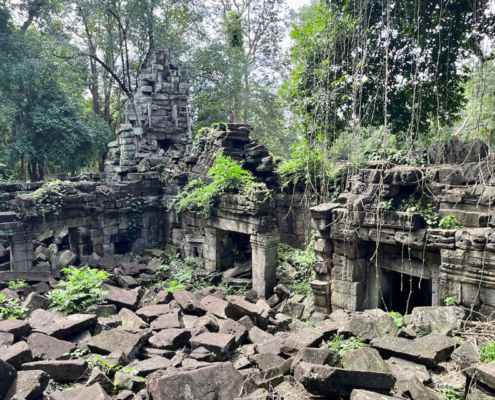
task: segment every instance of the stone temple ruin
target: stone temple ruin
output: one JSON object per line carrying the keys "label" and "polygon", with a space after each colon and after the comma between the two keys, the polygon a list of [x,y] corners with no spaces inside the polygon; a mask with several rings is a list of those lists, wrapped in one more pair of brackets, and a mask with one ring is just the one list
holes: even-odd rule
{"label": "stone temple ruin", "polygon": [[[50,192],[41,204],[39,197],[51,183],[1,184],[0,244],[0,400],[111,400],[242,400],[298,400],[346,398],[368,400],[411,398],[415,400],[490,400],[495,390],[495,361],[484,360],[478,348],[495,340],[492,317],[495,310],[494,159],[483,142],[436,142],[429,150],[427,167],[397,166],[386,160],[365,162],[359,168],[341,163],[341,191],[334,193],[335,202],[308,206],[303,187],[282,187],[275,161],[266,148],[250,138],[250,125],[221,123],[193,138],[188,107],[189,81],[168,52],[156,52],[141,73],[134,103],[127,105],[126,122],[117,128],[117,140],[109,144],[104,171],[64,182],[64,193]],[[239,193],[221,193],[209,217],[188,211],[179,214],[168,206],[192,180],[211,181],[207,174],[217,152],[237,160],[270,190],[273,201],[254,201]],[[103,303],[69,314],[56,311],[47,296],[57,290],[62,268],[87,264],[108,276],[101,284]],[[278,252],[284,243],[301,250],[314,241],[313,297],[291,292],[281,278]],[[168,256],[200,259],[208,287],[201,290],[161,288],[154,279],[171,277],[159,267]],[[3,319],[3,302],[25,307],[23,320]],[[220,279],[230,289],[242,289],[243,295],[230,295],[217,285]],[[455,224],[436,228],[441,217],[449,217]],[[137,262],[130,253],[143,253]],[[399,318],[389,311],[407,314]]]}
{"label": "stone temple ruin", "polygon": [[[2,185],[4,212],[0,213],[0,235],[8,240],[11,254],[4,254],[1,269],[9,273],[20,271],[57,276],[61,268],[74,264],[92,263],[97,258],[171,244],[180,248],[183,255],[202,258],[208,271],[224,271],[233,266],[233,245],[252,266],[252,287],[259,295],[268,298],[276,285],[277,246],[280,241],[300,248],[304,247],[310,228],[316,233],[316,278],[311,284],[315,297],[316,310],[327,313],[337,310],[360,310],[377,308],[405,310],[405,307],[440,305],[448,298],[488,313],[495,308],[494,274],[495,240],[493,233],[492,162],[483,143],[438,143],[430,149],[430,167],[412,167],[396,166],[386,161],[365,162],[363,169],[345,172],[345,183],[337,202],[317,205],[308,210],[302,202],[303,192],[297,188],[285,189],[280,186],[273,159],[265,148],[250,139],[250,126],[240,124],[219,125],[217,130],[193,144],[188,106],[189,82],[186,72],[180,69],[168,52],[157,52],[140,75],[134,103],[127,105],[127,122],[118,128],[116,141],[109,144],[104,174],[93,173],[88,181],[73,180],[67,187],[67,194],[59,213],[40,213],[31,193],[41,187],[42,183]],[[273,192],[274,203],[254,203],[240,195],[226,194],[220,197],[212,216],[205,219],[191,213],[178,215],[166,206],[189,181],[198,178],[207,181],[206,174],[216,152],[238,160]],[[420,214],[402,211],[384,212],[377,206],[383,201],[405,199],[414,193],[423,193],[438,210],[439,216],[455,215],[463,229],[429,229]],[[409,282],[418,289],[410,292],[396,289]],[[234,278],[232,284],[251,284],[251,278]],[[128,204],[136,199],[141,205],[139,212],[133,211]],[[139,219],[139,231],[131,234],[131,222]],[[33,242],[52,246],[38,247],[33,257]]]}

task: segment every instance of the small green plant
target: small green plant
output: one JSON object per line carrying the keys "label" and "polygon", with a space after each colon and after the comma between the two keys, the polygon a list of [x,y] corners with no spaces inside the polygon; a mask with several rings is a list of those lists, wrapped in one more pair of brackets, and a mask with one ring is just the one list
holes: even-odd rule
{"label": "small green plant", "polygon": [[360,348],[365,347],[365,342],[363,338],[350,337],[348,340],[344,340],[344,336],[335,334],[333,338],[327,342],[328,348],[338,351],[340,355],[341,355],[348,351],[356,350]]}
{"label": "small green plant", "polygon": [[450,215],[444,217],[440,220],[439,227],[443,229],[457,229],[464,228],[464,227],[457,219],[454,215]]}
{"label": "small green plant", "polygon": [[390,200],[385,200],[380,202],[379,205],[379,209],[384,213],[391,213],[395,212],[395,208],[393,203],[393,199],[388,199]]}
{"label": "small green plant", "polygon": [[7,319],[14,319],[23,318],[25,314],[28,310],[26,307],[23,307],[18,299],[6,299],[4,294],[0,294],[0,315]]}
{"label": "small green plant", "polygon": [[19,280],[15,281],[10,281],[9,284],[9,289],[14,290],[27,286],[27,283],[23,280]]}
{"label": "small green plant", "polygon": [[162,272],[166,272],[170,270],[170,266],[168,265],[160,265],[157,267],[157,271]]}
{"label": "small green plant", "polygon": [[256,182],[253,174],[249,171],[243,169],[241,163],[219,153],[215,155],[215,161],[213,165],[209,170],[206,177],[212,182],[207,184],[202,179],[196,179],[187,184],[178,196],[171,202],[170,207],[174,209],[178,212],[188,211],[196,213],[204,217],[209,217],[213,211],[215,203],[220,193],[233,193],[237,192],[245,195],[247,199],[254,202],[263,203],[271,199],[271,194],[267,187],[264,183]]}
{"label": "small green plant", "polygon": [[453,389],[448,387],[448,388],[443,389],[442,393],[447,399],[448,400],[461,400],[461,398]]}
{"label": "small green plant", "polygon": [[412,194],[408,199],[404,199],[400,207],[399,206],[399,211],[404,211],[410,214],[418,213],[425,221],[429,226],[434,226],[438,224],[440,218],[438,213],[433,205],[428,203],[425,204],[421,198],[417,200]]}
{"label": "small green plant", "polygon": [[127,219],[127,235],[131,243],[135,241],[141,234],[142,228],[142,206],[141,201],[135,198],[132,194],[128,194],[125,200],[126,201]]}
{"label": "small green plant", "polygon": [[394,320],[395,324],[400,328],[403,327],[404,323],[404,318],[402,314],[398,312],[391,311],[389,314]]}
{"label": "small green plant", "polygon": [[65,275],[65,279],[57,285],[58,288],[50,292],[47,296],[53,306],[59,311],[69,314],[73,313],[86,312],[89,307],[96,305],[104,304],[106,301],[104,297],[108,292],[101,289],[104,280],[108,278],[107,271],[102,271],[95,269],[70,267],[61,270]]}
{"label": "small green plant", "polygon": [[171,293],[172,293],[176,290],[185,290],[186,288],[187,287],[183,285],[178,283],[179,282],[175,280],[171,282],[170,286],[169,286],[165,289]]}
{"label": "small green plant", "polygon": [[479,347],[479,356],[480,360],[486,363],[490,362],[495,361],[495,342],[489,342],[484,345]]}
{"label": "small green plant", "polygon": [[456,303],[455,299],[451,297],[447,297],[444,301],[446,306],[455,306],[456,304]]}
{"label": "small green plant", "polygon": [[46,209],[52,211],[56,219],[60,216],[65,200],[67,192],[66,191],[66,186],[68,182],[57,180],[46,183],[32,194],[36,213],[45,220]]}

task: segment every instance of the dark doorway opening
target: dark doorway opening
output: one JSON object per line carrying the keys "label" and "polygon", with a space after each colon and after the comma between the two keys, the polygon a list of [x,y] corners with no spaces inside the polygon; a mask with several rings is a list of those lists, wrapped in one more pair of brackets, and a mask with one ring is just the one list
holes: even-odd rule
{"label": "dark doorway opening", "polygon": [[250,236],[246,234],[235,232],[229,232],[229,241],[231,264],[239,263],[243,263],[251,260],[252,256],[252,251],[251,247]]}
{"label": "dark doorway opening", "polygon": [[402,314],[409,313],[416,307],[427,306],[432,306],[432,280],[409,275],[408,274],[387,270],[382,270],[382,277],[385,281],[382,287],[383,294],[382,309],[398,312]]}
{"label": "dark doorway opening", "polygon": [[119,242],[115,242],[114,245],[114,250],[115,254],[125,254],[131,251],[131,247],[132,247],[131,243],[128,241],[121,241]]}

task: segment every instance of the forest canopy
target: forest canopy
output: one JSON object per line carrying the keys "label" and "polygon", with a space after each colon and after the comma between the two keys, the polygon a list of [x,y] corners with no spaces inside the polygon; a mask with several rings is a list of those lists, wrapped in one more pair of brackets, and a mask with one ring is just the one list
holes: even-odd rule
{"label": "forest canopy", "polygon": [[114,139],[116,126],[125,121],[124,111],[128,102],[132,102],[139,74],[150,54],[161,49],[172,50],[191,78],[190,111],[194,132],[215,122],[250,123],[254,128],[253,137],[281,159],[279,170],[285,181],[310,186],[323,200],[336,181],[333,162],[388,158],[398,163],[421,164],[425,161],[418,153],[433,141],[457,136],[465,139],[480,138],[488,143],[492,139],[495,100],[494,53],[495,6],[491,0],[471,1],[464,0],[400,1],[314,0],[297,10],[291,10],[285,0],[173,0],[0,0],[0,161],[3,165],[0,177],[4,180],[38,180],[53,172],[79,173],[83,169],[99,170],[103,166],[106,144]]}

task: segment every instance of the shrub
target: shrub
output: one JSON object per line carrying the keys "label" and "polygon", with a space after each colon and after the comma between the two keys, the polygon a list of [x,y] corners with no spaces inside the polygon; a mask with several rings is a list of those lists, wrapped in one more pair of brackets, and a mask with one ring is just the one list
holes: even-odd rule
{"label": "shrub", "polygon": [[27,308],[22,306],[19,300],[10,299],[6,299],[4,294],[0,294],[0,315],[7,319],[14,319],[23,318],[26,312],[27,312]]}
{"label": "shrub", "polygon": [[19,280],[15,281],[10,281],[9,284],[9,289],[14,290],[27,286],[27,283],[23,280]]}
{"label": "shrub", "polygon": [[439,227],[443,229],[459,229],[464,227],[456,218],[454,215],[450,215],[444,217],[440,220]]}
{"label": "shrub", "polygon": [[456,302],[454,298],[450,297],[449,297],[444,300],[446,306],[455,306],[456,304]]}
{"label": "shrub", "polygon": [[479,356],[480,360],[486,363],[490,362],[495,361],[495,342],[490,342],[482,346],[479,347]]}
{"label": "shrub", "polygon": [[172,293],[176,290],[184,290],[186,289],[185,285],[179,284],[178,281],[174,280],[174,282],[173,280],[168,288],[167,286],[167,291],[171,293]]}
{"label": "shrub", "polygon": [[61,288],[50,292],[47,296],[53,306],[58,310],[68,314],[82,312],[86,312],[89,307],[96,305],[104,304],[106,301],[103,296],[109,293],[101,289],[104,280],[108,278],[107,272],[95,269],[70,267],[61,270],[67,277],[56,286]]}
{"label": "shrub", "polygon": [[218,195],[223,192],[238,192],[244,194],[249,200],[262,203],[271,199],[270,192],[264,183],[255,182],[255,177],[250,171],[244,170],[239,162],[221,154],[217,153],[215,157],[215,162],[208,172],[207,177],[213,181],[207,185],[200,179],[196,179],[187,184],[180,194],[173,200],[170,206],[178,212],[188,211],[195,212],[205,217],[210,217]]}
{"label": "shrub", "polygon": [[422,199],[416,199],[413,195],[407,199],[403,199],[401,206],[399,207],[399,211],[405,211],[411,214],[417,213],[422,217],[429,226],[434,226],[438,224],[439,219],[439,215],[435,208],[432,204],[427,203],[425,204]]}
{"label": "shrub", "polygon": [[59,217],[65,202],[66,192],[66,186],[68,182],[57,180],[46,183],[40,188],[33,193],[33,197],[35,208],[37,215],[43,217],[45,220],[45,207],[52,211],[56,218]]}
{"label": "shrub", "polygon": [[341,355],[348,351],[356,350],[362,347],[365,347],[364,339],[362,338],[351,337],[347,340],[344,340],[344,337],[341,335],[334,335],[334,337],[329,341],[327,343],[328,348],[338,351],[340,355]]}
{"label": "shrub", "polygon": [[389,314],[394,320],[396,324],[399,328],[403,327],[404,323],[404,318],[402,314],[398,312],[391,311]]}

